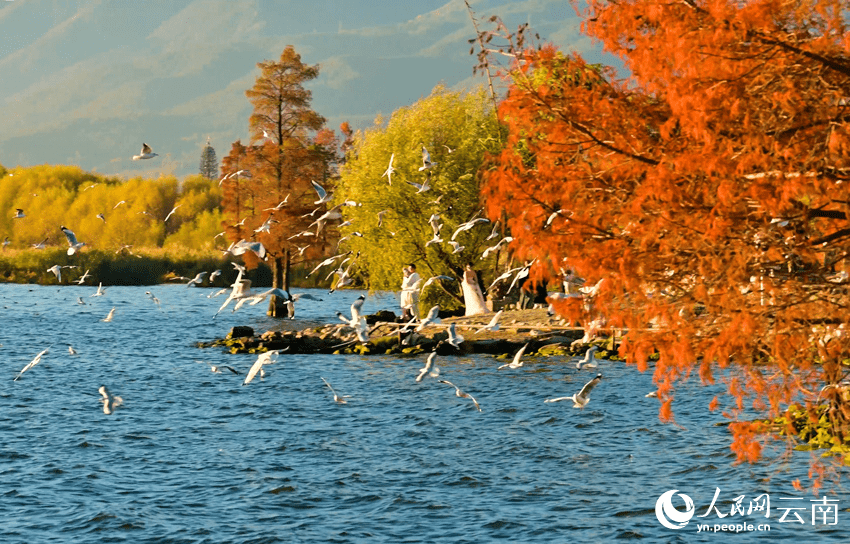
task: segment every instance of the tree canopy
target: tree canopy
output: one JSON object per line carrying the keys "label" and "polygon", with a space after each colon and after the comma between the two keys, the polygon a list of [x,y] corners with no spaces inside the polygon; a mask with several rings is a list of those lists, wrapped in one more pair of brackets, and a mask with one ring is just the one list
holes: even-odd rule
{"label": "tree canopy", "polygon": [[[845,2],[804,0],[792,3],[769,0],[738,2],[711,0],[660,3],[649,0],[616,3],[589,0],[583,29],[622,59],[632,76],[619,80],[612,70],[590,65],[579,56],[562,54],[550,46],[534,47],[524,35],[505,35],[503,26],[497,29],[514,59],[508,95],[499,108],[499,117],[510,129],[506,148],[491,163],[484,190],[491,218],[506,211],[517,253],[540,262],[533,275],[571,267],[590,283],[601,281],[592,310],[606,317],[608,326],[629,328],[620,352],[643,370],[655,349],[661,355],[654,368],[663,418],[671,419],[676,382],[694,372],[709,383],[720,373],[729,384],[731,418],[752,407],[779,416],[797,401],[816,419],[825,412],[838,447],[850,436],[850,406],[842,399],[850,349],[843,323],[848,320],[846,259],[850,234],[847,224],[848,202],[842,195],[849,176],[850,115],[847,7]],[[741,459],[756,459],[762,449],[753,424],[733,424],[735,450]],[[564,302],[559,310],[586,323],[591,318],[582,307]]]}
{"label": "tree canopy", "polygon": [[[460,277],[467,262],[479,269],[484,264],[480,259],[485,240],[493,225],[476,227],[458,234],[456,241],[465,248],[456,254],[449,242],[455,229],[461,224],[483,214],[479,196],[480,188],[479,169],[486,155],[499,149],[500,130],[491,103],[482,89],[472,92],[453,92],[440,85],[427,96],[410,106],[396,110],[388,121],[378,116],[373,127],[355,134],[340,174],[335,195],[335,205],[351,199],[358,205],[340,207],[343,220],[351,224],[340,229],[340,250],[350,250],[360,254],[358,264],[372,289],[397,289],[400,282],[402,265],[414,262],[423,278],[445,274]],[[428,244],[435,234],[429,221],[432,215],[438,215],[441,242]],[[423,146],[436,166],[424,169]],[[429,189],[422,191],[411,183],[422,185],[427,182]],[[392,160],[393,173],[385,175]]]}

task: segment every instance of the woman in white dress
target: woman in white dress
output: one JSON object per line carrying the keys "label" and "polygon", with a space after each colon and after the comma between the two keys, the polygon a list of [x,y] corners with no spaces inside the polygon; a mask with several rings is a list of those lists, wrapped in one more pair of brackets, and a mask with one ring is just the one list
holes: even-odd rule
{"label": "woman in white dress", "polygon": [[477,274],[472,270],[471,266],[467,264],[464,272],[462,284],[462,289],[464,297],[465,307],[465,315],[468,316],[482,314],[488,312],[483,294],[479,285]]}

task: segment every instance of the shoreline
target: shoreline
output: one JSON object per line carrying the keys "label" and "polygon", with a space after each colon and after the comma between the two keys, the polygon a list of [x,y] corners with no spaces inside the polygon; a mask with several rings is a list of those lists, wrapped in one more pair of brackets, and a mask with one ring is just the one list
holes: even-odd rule
{"label": "shoreline", "polygon": [[[526,353],[547,356],[581,356],[592,344],[600,347],[599,358],[616,358],[616,337],[601,334],[588,342],[580,342],[585,337],[583,328],[566,326],[559,318],[547,316],[546,309],[528,310],[504,310],[497,331],[478,331],[492,319],[494,313],[447,318],[418,332],[402,335],[399,331],[404,328],[404,323],[385,320],[390,313],[368,316],[369,341],[365,343],[358,342],[353,328],[343,323],[328,323],[283,321],[276,329],[258,333],[250,327],[233,327],[226,337],[196,344],[198,348],[223,347],[233,354],[262,352],[276,350],[291,354],[341,354],[413,356],[434,351],[441,355],[491,354],[499,357],[511,355],[527,343]],[[447,343],[448,336],[447,329],[452,323],[464,340],[457,348]]]}

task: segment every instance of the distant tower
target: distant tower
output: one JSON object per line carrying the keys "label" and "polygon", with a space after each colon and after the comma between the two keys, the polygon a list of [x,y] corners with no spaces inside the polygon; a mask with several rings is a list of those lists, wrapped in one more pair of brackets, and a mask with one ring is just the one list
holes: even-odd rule
{"label": "distant tower", "polygon": [[200,174],[209,179],[216,179],[218,176],[218,163],[215,151],[210,144],[209,137],[202,151],[200,163]]}

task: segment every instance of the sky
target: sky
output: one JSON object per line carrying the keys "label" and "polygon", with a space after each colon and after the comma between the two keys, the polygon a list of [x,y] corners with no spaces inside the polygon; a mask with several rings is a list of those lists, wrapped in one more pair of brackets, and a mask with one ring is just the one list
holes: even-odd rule
{"label": "sky", "polygon": [[[0,163],[7,168],[45,164],[72,164],[88,171],[123,177],[174,175],[181,177],[198,173],[201,152],[208,139],[221,160],[235,140],[249,141],[248,120],[252,109],[244,94],[258,76],[257,62],[277,60],[286,46],[292,44],[304,63],[320,65],[320,77],[304,85],[313,92],[312,106],[335,131],[344,120],[359,130],[373,125],[377,115],[389,117],[396,109],[413,104],[439,84],[458,90],[484,84],[484,77],[473,75],[474,58],[466,41],[476,36],[464,0],[144,0],[0,0]],[[595,63],[603,60],[599,46],[580,33],[580,22],[569,0],[472,0],[471,5],[482,26],[491,15],[499,15],[511,30],[526,22],[543,38],[565,51],[576,51]],[[160,156],[146,161],[131,161],[145,142]]]}

